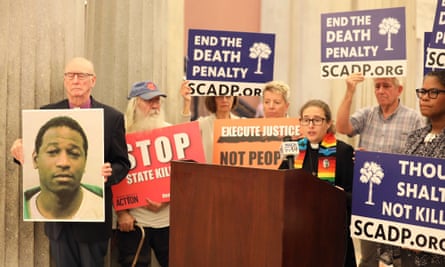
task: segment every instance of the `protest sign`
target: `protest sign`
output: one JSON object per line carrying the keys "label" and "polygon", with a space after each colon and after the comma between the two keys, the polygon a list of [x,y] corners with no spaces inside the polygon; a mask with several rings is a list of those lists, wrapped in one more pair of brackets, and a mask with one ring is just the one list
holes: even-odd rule
{"label": "protest sign", "polygon": [[113,205],[116,210],[127,209],[147,205],[147,198],[156,202],[168,202],[170,199],[170,164],[171,160],[181,160],[185,159],[200,162],[205,162],[200,132],[198,122],[190,122],[162,128],[155,129],[150,131],[131,133],[126,136],[131,166],[128,175],[119,184],[112,186],[113,196]]}
{"label": "protest sign", "polygon": [[321,14],[321,78],[326,79],[336,79],[343,78],[355,72],[361,72],[366,77],[374,77],[405,76],[406,70],[406,39],[405,8],[393,8]]}
{"label": "protest sign", "polygon": [[424,65],[423,71],[423,75],[425,75],[433,70],[431,67],[427,67],[427,63],[428,51],[429,44],[432,32],[425,32],[424,34],[423,51],[424,51],[423,56],[423,67]]}
{"label": "protest sign", "polygon": [[219,120],[215,120],[214,131],[214,146],[213,163],[222,165],[235,166],[254,167],[270,169],[278,169],[281,162],[280,151],[280,147],[284,137],[289,136],[297,139],[300,135],[299,119],[295,118],[260,118],[261,119]]}
{"label": "protest sign", "polygon": [[445,1],[437,1],[437,5],[433,28],[431,35],[431,38],[429,38],[429,45],[427,49],[427,53],[426,57],[425,66],[426,67],[434,69],[445,69]]}
{"label": "protest sign", "polygon": [[351,229],[351,235],[357,238],[439,254],[445,255],[445,211],[444,207],[445,199],[445,165],[443,159],[374,152],[357,151],[355,155],[354,181],[353,185]]}
{"label": "protest sign", "polygon": [[188,53],[186,75],[193,96],[216,95],[251,96],[260,96],[262,92],[262,87],[264,83],[273,80],[274,50],[275,35],[271,34],[221,31],[199,30],[190,29],[188,36]]}

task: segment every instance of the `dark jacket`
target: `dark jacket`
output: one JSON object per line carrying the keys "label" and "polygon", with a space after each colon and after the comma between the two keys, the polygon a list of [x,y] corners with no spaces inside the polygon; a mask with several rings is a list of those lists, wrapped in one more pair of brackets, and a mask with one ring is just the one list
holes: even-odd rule
{"label": "dark jacket", "polygon": [[[353,173],[353,155],[354,151],[352,147],[342,141],[337,139],[336,154],[335,185],[341,187],[345,190],[347,198],[348,212],[350,214],[351,201],[352,195]],[[284,160],[279,167],[279,169],[287,169],[289,168],[287,160]],[[305,157],[303,165],[303,169],[311,173],[311,171],[306,163],[306,159]],[[307,158],[310,149],[308,146],[308,151],[305,153]],[[316,158],[318,161],[318,156]]]}
{"label": "dark jacket", "polygon": [[[352,196],[353,174],[354,165],[353,158],[353,147],[337,139],[336,154],[335,185],[343,188],[346,194],[347,202],[346,213],[347,211],[347,224],[346,228],[347,234],[347,245],[344,266],[351,267],[356,265],[354,249],[352,240],[350,236],[348,224],[350,224],[351,212]],[[312,159],[318,161],[318,151],[313,150],[308,146],[305,157],[303,161],[303,169],[310,173],[317,170],[311,170],[311,167],[317,166],[317,163],[312,164],[308,164],[309,160],[308,154],[312,152]],[[281,164],[279,168],[282,169],[288,169],[288,163],[286,159]]]}
{"label": "dark jacket", "polygon": [[[125,136],[124,117],[122,113],[111,107],[98,102],[91,97],[91,108],[102,108],[104,111],[104,158],[105,162],[110,162],[112,166],[112,176],[108,177],[108,181],[105,185],[105,223],[83,222],[49,222],[45,223],[45,233],[50,239],[57,240],[62,230],[66,227],[71,227],[76,240],[82,242],[89,242],[106,241],[111,236],[112,226],[112,196],[111,185],[120,182],[128,173],[130,166]],[[69,109],[69,104],[67,98],[57,103],[50,104],[40,108],[42,109]]]}

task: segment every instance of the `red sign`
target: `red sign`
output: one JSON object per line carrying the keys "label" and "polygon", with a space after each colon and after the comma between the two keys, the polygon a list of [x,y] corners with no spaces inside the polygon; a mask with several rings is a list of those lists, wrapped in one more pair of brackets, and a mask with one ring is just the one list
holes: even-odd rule
{"label": "red sign", "polygon": [[131,163],[131,168],[126,178],[122,180],[119,184],[112,186],[113,196],[113,203],[115,210],[119,210],[133,208],[147,205],[146,199],[157,202],[170,202],[170,164],[171,160],[192,160],[204,163],[205,161],[200,131],[198,122],[190,122],[143,132],[130,133],[126,135],[129,159]]}

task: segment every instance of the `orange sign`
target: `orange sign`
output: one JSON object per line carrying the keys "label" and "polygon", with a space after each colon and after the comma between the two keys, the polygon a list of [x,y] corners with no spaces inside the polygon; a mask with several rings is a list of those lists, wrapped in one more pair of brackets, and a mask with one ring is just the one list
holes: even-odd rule
{"label": "orange sign", "polygon": [[237,166],[254,167],[270,169],[277,169],[281,162],[280,151],[279,153],[280,146],[285,136],[290,136],[296,139],[301,136],[299,122],[298,118],[257,118],[259,119],[219,120],[215,120],[214,131],[214,140],[213,163],[222,165]]}

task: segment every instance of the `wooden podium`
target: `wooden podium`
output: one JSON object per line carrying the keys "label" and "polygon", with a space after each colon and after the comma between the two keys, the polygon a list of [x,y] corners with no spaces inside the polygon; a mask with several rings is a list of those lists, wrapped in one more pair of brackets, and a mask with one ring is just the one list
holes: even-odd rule
{"label": "wooden podium", "polygon": [[283,266],[302,267],[342,267],[346,246],[346,197],[344,192],[302,170],[271,170],[241,167],[233,167],[175,161],[171,165],[170,239],[169,267],[258,267],[262,266],[275,267]]}

